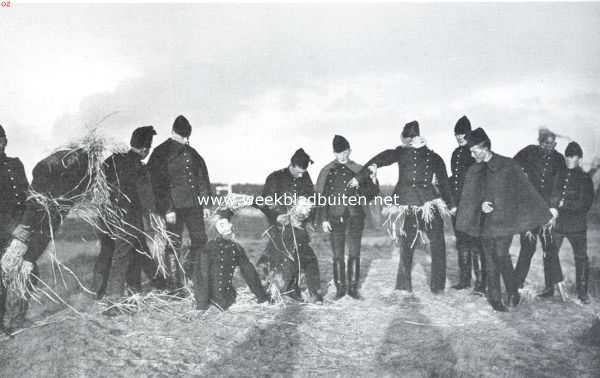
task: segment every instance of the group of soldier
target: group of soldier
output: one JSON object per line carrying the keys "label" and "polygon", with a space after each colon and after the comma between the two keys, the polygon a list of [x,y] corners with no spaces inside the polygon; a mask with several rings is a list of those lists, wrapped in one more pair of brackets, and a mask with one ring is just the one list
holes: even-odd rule
{"label": "group of soldier", "polygon": [[[444,160],[426,145],[417,120],[406,124],[401,133],[402,145],[383,151],[361,166],[350,159],[351,147],[346,137],[335,135],[332,145],[334,159],[323,167],[314,186],[307,169],[313,162],[302,147],[294,153],[288,166],[269,174],[263,187],[262,198],[285,194],[295,198],[309,197],[315,193],[327,198],[338,196],[373,198],[380,194],[376,170],[394,164],[398,164],[398,180],[393,192],[395,207],[402,209],[403,220],[393,236],[401,253],[395,289],[412,292],[411,272],[416,241],[420,234],[426,234],[430,244],[431,262],[431,291],[435,294],[444,292],[446,280],[446,247],[443,215],[450,214],[455,232],[460,281],[453,288],[459,290],[471,287],[474,274],[474,293],[485,295],[495,311],[508,311],[507,306],[516,306],[520,300],[519,288],[524,286],[538,238],[542,241],[545,284],[541,297],[550,297],[563,278],[558,252],[566,236],[575,253],[576,289],[580,302],[589,303],[587,291],[589,268],[586,237],[586,215],[592,204],[594,194],[590,177],[580,167],[583,151],[576,142],[569,143],[563,155],[555,150],[557,136],[548,130],[540,130],[538,145],[525,146],[513,159],[493,153],[491,140],[482,128],[472,130],[468,117],[464,116],[455,124],[454,132],[458,145],[451,156],[451,174],[448,178]],[[317,227],[330,236],[336,300],[346,295],[359,300],[361,241],[367,210],[365,203],[328,203],[322,206],[253,205],[264,212],[271,226],[270,241],[256,268],[249,260],[242,246],[235,240],[231,219],[235,212],[227,208],[214,209],[216,239],[208,241],[205,221],[212,212],[205,205],[213,194],[205,160],[188,142],[193,128],[183,115],[174,120],[169,138],[150,152],[156,131],[150,125],[133,130],[128,151],[113,154],[102,163],[102,170],[110,189],[110,200],[124,223],[116,229],[108,222],[99,222],[100,252],[94,268],[93,286],[98,297],[116,301],[126,295],[126,290],[140,291],[143,271],[153,287],[183,296],[186,279],[191,279],[197,308],[204,311],[212,304],[222,309],[229,307],[237,298],[232,277],[237,266],[260,303],[272,299],[273,291],[265,286],[265,278],[279,271],[281,280],[280,291],[300,300],[300,276],[304,274],[311,300],[323,302],[318,260],[310,244],[310,235]],[[84,178],[90,175],[88,151],[77,149],[53,153],[35,166],[30,185],[20,159],[6,157],[7,136],[0,126],[0,241],[3,271],[8,256],[20,258],[27,271],[37,275],[36,263],[78,196],[86,190]],[[157,262],[151,258],[146,240],[149,213],[164,221],[171,237],[164,254],[167,275],[158,274]],[[26,299],[20,299],[16,315],[3,319],[10,302],[6,288],[0,283],[0,320],[3,327],[10,329],[22,326],[27,308]],[[47,211],[27,193],[42,193],[58,200],[60,205]],[[513,236],[520,233],[521,249],[515,269],[508,253]],[[182,235],[186,227],[192,244],[184,258],[182,251]],[[500,275],[506,286],[506,302],[501,298]]]}

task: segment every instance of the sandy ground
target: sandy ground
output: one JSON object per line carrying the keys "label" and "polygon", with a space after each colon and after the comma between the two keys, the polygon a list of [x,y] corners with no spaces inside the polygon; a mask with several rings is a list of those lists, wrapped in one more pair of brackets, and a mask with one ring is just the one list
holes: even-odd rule
{"label": "sandy ground", "polygon": [[[389,241],[382,233],[369,231],[365,236],[363,244],[361,301],[347,297],[335,302],[331,301],[331,255],[325,235],[314,235],[313,244],[318,254],[322,273],[322,287],[330,288],[324,305],[304,304],[289,301],[276,305],[256,305],[240,277],[235,277],[240,299],[228,312],[220,312],[214,308],[203,314],[195,313],[190,302],[174,303],[171,308],[184,316],[179,318],[156,311],[107,318],[97,313],[102,309],[90,296],[73,287],[73,281],[67,278],[68,288],[54,285],[64,298],[83,313],[83,318],[60,305],[45,303],[33,305],[28,316],[35,324],[12,338],[0,338],[0,377],[56,376],[67,377],[128,376],[297,376],[460,377],[483,376],[514,377],[600,377],[600,346],[594,346],[586,336],[596,315],[600,312],[600,299],[595,298],[591,305],[583,306],[575,298],[573,291],[574,272],[572,252],[568,244],[563,247],[561,257],[571,298],[564,304],[559,297],[549,300],[536,299],[533,294],[543,286],[541,252],[536,253],[524,293],[524,303],[509,313],[494,313],[482,297],[471,295],[470,291],[456,291],[449,288],[456,279],[456,254],[453,235],[448,234],[448,282],[444,295],[432,295],[428,288],[430,260],[426,250],[417,250],[413,275],[415,291],[411,296],[393,290],[398,260]],[[65,260],[85,283],[90,281],[94,257],[98,249],[95,241],[76,241],[66,237],[56,245]],[[242,233],[241,240],[252,260],[256,261],[265,244],[256,230]],[[590,250],[599,251],[600,233],[594,230],[590,235]],[[42,276],[52,282],[47,261],[42,267]],[[516,237],[510,252],[515,262],[519,246]]]}

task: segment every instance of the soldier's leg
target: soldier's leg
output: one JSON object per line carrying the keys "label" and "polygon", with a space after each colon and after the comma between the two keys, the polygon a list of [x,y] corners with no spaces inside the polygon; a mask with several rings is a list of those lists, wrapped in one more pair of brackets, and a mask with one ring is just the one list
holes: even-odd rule
{"label": "soldier's leg", "polygon": [[475,278],[475,284],[473,292],[475,294],[485,295],[486,289],[487,278],[485,261],[485,255],[483,251],[480,238],[473,238],[472,241],[471,253],[472,261],[473,271]]}
{"label": "soldier's leg", "polygon": [[358,287],[360,280],[360,256],[362,235],[364,228],[364,216],[362,215],[354,215],[347,218],[348,222],[347,235],[349,242],[348,265],[348,273],[349,295],[356,299],[360,298],[358,291]]}
{"label": "soldier's leg", "polygon": [[431,222],[427,227],[427,235],[430,240],[431,260],[431,275],[430,288],[433,293],[441,292],[445,289],[446,273],[446,253],[444,233],[444,228],[443,219],[437,210]]}
{"label": "soldier's leg", "polygon": [[[456,244],[457,256],[457,260],[459,271],[459,282],[451,288],[459,290],[470,287],[471,283],[471,237],[467,234],[455,229],[454,229]],[[456,217],[452,215],[452,221],[454,227],[455,225]]]}
{"label": "soldier's leg", "polygon": [[165,278],[162,273],[158,272],[158,265],[150,255],[150,250],[147,243],[145,239],[141,241],[141,246],[145,252],[144,254],[140,253],[136,254],[138,260],[137,262],[142,272],[143,271],[147,278],[151,280],[151,285],[155,288],[161,290],[166,289],[166,282]]}
{"label": "soldier's leg", "polygon": [[587,234],[584,230],[584,232],[566,235],[571,244],[574,252],[576,272],[576,287],[578,298],[585,304],[590,303],[588,292],[589,274],[589,260],[587,252]]}
{"label": "soldier's leg", "polygon": [[410,213],[406,215],[403,229],[404,235],[400,235],[400,243],[401,247],[400,254],[400,259],[396,281],[396,290],[401,290],[412,291],[412,281],[411,277],[413,257],[414,253],[415,243],[417,236],[417,222],[416,215]]}
{"label": "soldier's leg", "polygon": [[496,253],[497,246],[496,239],[492,238],[482,238],[482,245],[486,261],[487,283],[488,288],[487,291],[487,295],[488,301],[495,310],[500,311],[508,311],[502,303],[501,297],[500,274],[498,267],[497,251]]}
{"label": "soldier's leg", "polygon": [[553,233],[547,232],[542,235],[542,245],[544,253],[543,262],[545,285],[545,289],[537,296],[544,297],[552,297],[554,293],[554,285],[564,279],[559,259],[559,251],[563,237],[554,231]]}
{"label": "soldier's leg", "polygon": [[498,268],[504,282],[508,296],[508,304],[515,306],[520,302],[520,296],[518,291],[518,287],[515,276],[515,273],[509,252],[510,246],[512,242],[512,235],[510,236],[500,237],[496,239],[496,252]]}
{"label": "soldier's leg", "polygon": [[346,223],[338,220],[331,220],[330,222],[332,229],[330,235],[330,239],[333,257],[333,275],[336,288],[336,294],[335,299],[342,298],[346,293],[346,279],[345,256]]}
{"label": "soldier's leg", "polygon": [[99,233],[98,236],[100,244],[100,251],[94,266],[92,289],[96,294],[99,300],[105,293],[114,247],[114,240],[108,235],[104,233]]}
{"label": "soldier's leg", "polygon": [[209,304],[209,257],[205,247],[207,240],[204,223],[203,208],[195,208],[193,209],[187,209],[187,215],[184,220],[190,236],[191,242],[190,253],[188,257],[187,269],[190,270],[187,274],[193,281],[194,291],[198,309],[203,310],[208,308]]}
{"label": "soldier's leg", "polygon": [[517,263],[515,270],[516,274],[517,283],[519,287],[523,287],[530,268],[532,258],[535,252],[536,248],[539,229],[535,229],[525,233],[520,233],[520,242],[521,246]]}
{"label": "soldier's leg", "polygon": [[108,280],[106,290],[106,295],[110,300],[114,301],[118,300],[125,295],[125,287],[131,256],[135,247],[135,240],[127,238],[117,238],[115,241],[115,246],[108,276]]}
{"label": "soldier's leg", "polygon": [[322,301],[322,294],[320,282],[320,274],[319,270],[318,261],[313,249],[308,245],[298,245],[299,248],[300,264],[305,274],[306,278],[307,285],[312,295],[316,297],[317,301]]}
{"label": "soldier's leg", "polygon": [[167,284],[168,289],[173,290],[177,290],[183,286],[180,273],[180,267],[181,263],[178,258],[182,243],[182,236],[184,224],[182,217],[179,216],[179,212],[176,212],[176,222],[171,224],[167,223],[167,229],[172,235],[170,245],[166,247],[165,263],[168,275]]}

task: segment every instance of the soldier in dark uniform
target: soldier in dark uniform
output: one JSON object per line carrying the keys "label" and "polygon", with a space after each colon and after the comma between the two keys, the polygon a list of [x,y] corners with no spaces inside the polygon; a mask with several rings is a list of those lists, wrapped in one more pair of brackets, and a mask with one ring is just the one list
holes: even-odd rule
{"label": "soldier in dark uniform", "polygon": [[[4,129],[0,124],[0,228],[0,257],[2,257],[4,250],[11,238],[11,234],[16,225],[20,223],[23,212],[29,184],[25,172],[24,167],[19,158],[13,158],[6,155],[5,150],[8,141]],[[4,329],[4,324],[3,320],[5,315],[6,293],[2,280],[0,278],[0,329]],[[7,328],[12,328],[11,322],[7,319]]]}
{"label": "soldier in dark uniform", "polygon": [[255,268],[249,260],[242,246],[234,240],[234,234],[232,228],[231,219],[234,214],[231,210],[222,210],[218,212],[218,218],[215,223],[215,228],[219,234],[216,239],[209,241],[206,246],[206,250],[209,257],[210,264],[209,273],[209,294],[210,302],[221,310],[226,310],[235,302],[237,294],[233,282],[233,277],[236,267],[239,267],[242,276],[257,299],[259,304],[268,300],[268,296],[265,292]]}
{"label": "soldier in dark uniform", "polygon": [[[359,299],[358,286],[360,278],[360,258],[361,240],[364,227],[365,213],[363,206],[367,206],[367,201],[376,195],[377,185],[368,177],[361,179],[358,175],[362,169],[360,165],[349,159],[351,151],[349,142],[343,136],[335,135],[333,142],[333,148],[335,160],[325,166],[320,172],[316,185],[317,193],[327,199],[327,204],[318,208],[317,225],[321,226],[324,232],[329,233],[333,255],[333,274],[336,287],[336,299],[342,298],[346,293],[346,287],[348,287],[348,294],[355,299]],[[346,286],[345,251],[346,240],[348,244],[348,255],[347,274],[348,286]],[[348,200],[342,199],[343,195],[347,196]]]}
{"label": "soldier in dark uniform", "polygon": [[136,128],[132,134],[130,142],[131,149],[125,153],[115,153],[104,161],[103,170],[111,192],[111,204],[122,216],[117,228],[104,230],[101,240],[101,252],[95,267],[95,273],[103,279],[102,285],[96,289],[100,298],[103,294],[103,288],[112,299],[124,296],[126,280],[130,289],[136,291],[141,290],[141,270],[152,280],[155,286],[162,287],[161,277],[157,276],[157,264],[149,257],[149,250],[145,240],[143,219],[146,214],[154,210],[155,201],[152,193],[149,174],[142,160],[148,156],[152,143],[153,136],[157,134],[152,126]]}
{"label": "soldier in dark uniform", "polygon": [[[300,265],[300,270],[305,272],[308,287],[317,302],[322,302],[322,292],[320,286],[320,277],[318,259],[309,245],[310,236],[305,228],[312,227],[311,223],[314,218],[314,211],[298,224],[292,225],[289,220],[289,212],[301,197],[309,198],[314,195],[314,186],[307,169],[309,164],[313,163],[308,154],[300,147],[291,157],[289,166],[271,173],[267,178],[262,191],[262,199],[265,203],[257,203],[253,205],[264,212],[274,229],[275,239],[281,239],[283,244],[289,246],[296,245],[299,259],[296,263]],[[300,294],[298,284],[299,274],[292,274],[293,283],[291,286],[292,290],[291,296],[299,298]],[[271,248],[278,249],[273,243],[269,243],[264,255],[269,257]]]}
{"label": "soldier in dark uniform", "polygon": [[314,185],[310,176],[307,171],[308,165],[314,163],[301,147],[293,154],[288,167],[272,172],[267,178],[263,187],[262,196],[266,203],[262,204],[257,204],[266,215],[271,225],[279,225],[278,217],[287,213],[294,203],[294,200],[300,197],[311,197],[314,193]]}
{"label": "soldier in dark uniform", "polygon": [[[172,137],[155,148],[148,162],[159,213],[165,216],[168,230],[178,236],[175,245],[176,249],[180,249],[184,225],[188,230],[191,241],[191,247],[188,258],[183,261],[180,253],[175,260],[175,250],[168,250],[171,275],[169,283],[172,289],[178,289],[184,286],[184,278],[177,260],[180,260],[186,273],[190,276],[199,279],[194,284],[195,288],[204,294],[198,297],[200,308],[208,309],[208,255],[203,251],[207,240],[204,223],[204,219],[209,213],[208,207],[212,196],[212,190],[206,165],[203,158],[189,144],[192,127],[186,118],[181,115],[175,119],[172,130]],[[201,269],[198,273],[194,273],[194,269]]]}
{"label": "soldier in dark uniform", "polygon": [[[5,255],[18,250],[23,265],[28,267],[28,271],[38,276],[36,262],[43,253],[59,228],[63,219],[88,188],[93,179],[88,168],[90,164],[88,152],[82,148],[75,147],[57,151],[36,164],[33,170],[31,186],[33,191],[42,194],[52,200],[44,206],[34,198],[29,198],[25,203],[25,210],[19,224],[12,233]],[[18,305],[17,314],[13,324],[15,328],[22,327],[28,307],[27,300],[21,300]],[[2,262],[4,266],[4,257]]]}
{"label": "soldier in dark uniform", "polygon": [[[475,282],[474,293],[485,294],[485,262],[480,240],[455,229],[456,245],[458,255],[459,277],[459,282],[453,288],[459,290],[467,288],[471,286],[471,269],[475,276]],[[457,122],[454,129],[456,139],[459,145],[454,151],[451,158],[451,167],[452,175],[450,178],[450,187],[454,201],[458,206],[464,183],[464,178],[468,168],[475,162],[467,145],[466,137],[471,131],[471,125],[469,120],[466,116],[462,116]],[[453,225],[456,226],[456,215],[452,216]]]}
{"label": "soldier in dark uniform", "polygon": [[[558,171],[565,168],[564,156],[555,150],[556,144],[556,135],[547,129],[541,129],[538,136],[539,145],[529,145],[517,153],[514,158],[521,166],[532,184],[544,199],[549,207],[552,193],[552,187]],[[541,242],[543,251],[547,255],[551,245],[551,235],[541,227],[521,233],[520,238],[521,248],[516,268],[517,282],[519,287],[523,287],[530,267],[532,257],[535,252],[538,238]],[[552,265],[549,260],[545,258],[544,263],[545,280],[546,284],[542,296],[552,295],[553,289],[550,278],[557,267]]]}
{"label": "soldier in dark uniform", "polygon": [[[399,147],[381,152],[369,161],[363,169],[367,169],[373,165],[377,167],[388,166],[397,162],[399,173],[398,181],[393,192],[396,206],[404,206],[409,209],[404,222],[404,229],[400,232],[401,248],[401,255],[397,278],[396,289],[412,291],[411,271],[415,244],[419,230],[426,232],[429,238],[432,262],[430,287],[432,292],[437,293],[444,291],[446,278],[446,255],[443,220],[438,205],[440,196],[453,214],[456,210],[451,193],[444,161],[438,154],[426,147],[420,135],[418,121],[412,121],[404,126],[402,136],[405,146]],[[431,222],[425,222],[423,211],[432,211],[425,218],[431,217]],[[432,183],[437,182],[437,187]]]}
{"label": "soldier in dark uniform", "polygon": [[[551,248],[549,253],[552,259],[558,260],[559,251],[565,237],[570,241],[573,250],[575,261],[576,289],[578,297],[584,305],[591,302],[588,295],[589,263],[587,251],[587,215],[593,203],[594,197],[593,183],[589,175],[580,168],[583,151],[577,142],[570,142],[565,151],[566,168],[559,170],[551,199],[551,211],[558,216],[553,231]],[[561,282],[563,278],[559,263],[557,260],[558,270],[552,274],[551,283]]]}
{"label": "soldier in dark uniform", "polygon": [[514,234],[546,224],[553,218],[544,200],[527,179],[517,162],[512,159],[491,152],[491,141],[483,129],[479,128],[467,135],[468,146],[476,162],[467,171],[457,214],[456,229],[475,237],[480,237],[485,255],[488,283],[487,292],[488,300],[494,311],[509,311],[502,302],[500,280],[501,274],[508,293],[508,304],[514,306],[519,304],[520,298],[509,251]]}

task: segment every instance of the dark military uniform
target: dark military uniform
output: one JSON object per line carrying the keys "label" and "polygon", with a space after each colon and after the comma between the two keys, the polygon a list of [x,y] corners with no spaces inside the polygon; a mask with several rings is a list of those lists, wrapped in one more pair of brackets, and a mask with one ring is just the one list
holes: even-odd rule
{"label": "dark military uniform", "polygon": [[[529,145],[517,153],[514,158],[521,166],[528,177],[531,183],[549,205],[554,181],[559,170],[565,168],[565,161],[563,155],[554,150],[549,153],[545,152],[540,146],[534,145]],[[530,231],[534,237],[528,236],[526,231],[520,235],[521,248],[518,261],[515,269],[517,277],[517,283],[522,287],[529,271],[532,257],[535,252],[538,238],[540,239],[544,253],[548,255],[551,245],[551,235],[543,232],[543,228],[539,227]],[[551,277],[551,270],[557,269],[545,263],[545,276]]]}
{"label": "dark military uniform", "polygon": [[269,228],[268,235],[269,241],[264,252],[256,263],[262,279],[276,285],[282,294],[286,293],[296,297],[300,297],[299,280],[301,271],[305,272],[306,284],[311,293],[320,296],[320,278],[318,260],[310,244],[310,237],[306,230],[288,225]]}
{"label": "dark military uniform", "polygon": [[[326,204],[318,208],[318,225],[327,220],[331,226],[330,240],[333,253],[334,281],[338,290],[338,297],[344,296],[346,288],[345,245],[348,240],[348,253],[347,276],[350,295],[354,297],[358,296],[357,290],[360,277],[360,260],[361,240],[364,227],[365,213],[363,206],[367,206],[367,202],[377,194],[377,187],[368,176],[364,177],[358,176],[363,167],[351,161],[345,164],[334,161],[323,168],[317,181],[317,186],[321,195],[327,200]],[[348,183],[355,177],[359,182],[359,188],[349,188]],[[342,196],[346,196],[348,202],[344,205]]]}
{"label": "dark military uniform", "polygon": [[[182,261],[185,271],[189,273],[191,277],[198,277],[199,281],[193,284],[204,293],[199,299],[201,308],[206,308],[208,304],[208,257],[203,251],[207,238],[204,223],[203,208],[210,206],[212,191],[206,164],[196,150],[187,144],[180,143],[172,139],[169,139],[155,148],[149,159],[148,164],[152,179],[152,183],[157,201],[157,207],[159,212],[164,215],[172,211],[176,214],[176,224],[167,224],[168,230],[176,235],[175,248],[179,250],[184,226],[188,229],[191,241],[191,248],[188,258]],[[174,258],[175,251],[170,250],[171,288],[178,288],[184,285],[183,277]],[[200,274],[193,273],[196,268],[201,269]],[[180,262],[183,256],[179,256]]]}
{"label": "dark military uniform", "polygon": [[239,267],[242,276],[251,290],[256,296],[259,303],[267,300],[267,296],[262,286],[258,275],[254,267],[250,261],[241,245],[232,240],[220,236],[213,240],[209,241],[206,246],[206,250],[210,260],[209,277],[209,296],[211,303],[223,310],[227,309],[235,302],[237,293],[233,284],[233,277],[236,267]]}
{"label": "dark military uniform", "polygon": [[[5,249],[11,238],[11,234],[14,228],[21,220],[29,184],[25,172],[23,165],[19,158],[9,158],[3,152],[0,156],[0,256],[1,258]],[[0,278],[0,328],[2,328],[6,302],[6,291]]]}
{"label": "dark military uniform", "polygon": [[[261,207],[268,219],[271,225],[277,225],[276,217],[282,214],[286,214],[297,198],[304,196],[309,197],[314,194],[314,185],[308,172],[305,172],[301,177],[297,178],[292,175],[288,168],[284,168],[271,173],[267,178],[263,187],[262,196],[265,201],[265,205]],[[288,205],[284,203],[284,197],[293,202]],[[274,201],[280,202],[282,203],[274,203]],[[267,203],[269,200],[271,204]]]}
{"label": "dark military uniform", "polygon": [[[458,255],[458,262],[460,273],[460,281],[456,288],[469,287],[471,284],[471,266],[476,279],[475,290],[481,292],[485,292],[485,261],[479,238],[475,238],[463,232],[456,230],[456,216],[454,215],[452,219],[455,230],[456,244]],[[469,147],[465,145],[457,147],[454,151],[451,158],[451,167],[452,175],[450,178],[450,185],[453,199],[456,205],[459,205],[461,195],[467,170],[476,161],[471,155]]]}
{"label": "dark military uniform", "polygon": [[141,269],[149,278],[154,279],[155,285],[161,286],[160,278],[156,276],[157,268],[156,264],[149,256],[149,251],[145,240],[143,218],[147,211],[151,211],[154,207],[154,196],[147,197],[152,192],[144,189],[150,186],[149,174],[145,166],[142,162],[142,156],[131,149],[128,153],[116,153],[110,156],[103,164],[103,170],[110,188],[112,206],[122,214],[122,221],[118,228],[104,230],[100,238],[101,244],[101,252],[95,267],[95,273],[103,277],[103,285],[97,288],[101,297],[103,289],[108,284],[107,291],[109,295],[120,296],[124,294],[125,280],[132,290],[139,290],[141,285],[140,279]]}
{"label": "dark military uniform", "polygon": [[[375,164],[379,167],[390,165],[394,163],[398,163],[398,181],[393,192],[395,204],[399,206],[420,207],[429,202],[441,197],[449,208],[454,207],[454,201],[451,194],[445,164],[439,155],[426,147],[417,148],[407,147],[400,147],[384,151],[377,155],[364,165],[366,170],[371,164]],[[428,224],[413,210],[406,218],[404,225],[404,234],[400,235],[402,244],[401,258],[396,285],[396,289],[407,290],[412,290],[411,274],[413,256],[415,247],[413,242],[416,238],[418,230],[424,230],[429,238],[432,259],[431,278],[431,290],[435,292],[441,291],[445,288],[446,272],[446,256],[443,219],[435,206],[432,221]],[[434,174],[437,182],[437,187],[433,183]]]}
{"label": "dark military uniform", "polygon": [[[286,277],[291,280],[289,287],[295,294],[299,294],[298,282],[300,270],[305,272],[309,289],[314,296],[321,297],[320,278],[318,260],[310,245],[310,237],[304,228],[296,228],[289,225],[283,226],[277,222],[277,217],[288,212],[298,197],[311,197],[314,193],[314,185],[307,171],[299,179],[292,175],[288,167],[272,172],[267,178],[263,187],[262,197],[265,201],[265,206],[259,206],[260,210],[264,212],[273,228],[271,231],[273,235],[260,262],[269,269],[274,268],[277,264],[271,261],[278,252],[273,252],[284,247],[298,255],[291,262],[284,264],[290,272]],[[304,223],[308,223],[314,219],[314,211]],[[292,201],[289,205],[283,201],[286,195],[288,201]],[[279,240],[273,245],[272,240]],[[273,203],[278,200],[283,203]]]}
{"label": "dark military uniform", "polygon": [[[594,196],[593,184],[590,176],[579,167],[574,169],[561,169],[557,175],[551,200],[551,207],[556,208],[559,213],[552,235],[551,255],[557,258],[560,248],[565,237],[570,241],[573,250],[575,259],[577,293],[580,298],[587,298],[587,292],[589,276],[589,262],[587,252],[587,214],[593,204]],[[553,270],[550,285],[562,281],[563,277],[559,262],[557,260],[557,269]]]}

